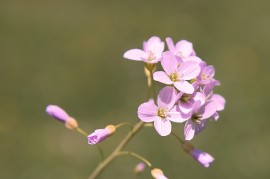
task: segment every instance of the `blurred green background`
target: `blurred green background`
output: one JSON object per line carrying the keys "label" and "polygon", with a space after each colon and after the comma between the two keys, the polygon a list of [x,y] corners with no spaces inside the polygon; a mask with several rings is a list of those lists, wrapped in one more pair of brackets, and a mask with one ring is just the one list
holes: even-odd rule
{"label": "blurred green background", "polygon": [[[172,37],[175,42],[184,39],[193,42],[197,55],[216,67],[216,78],[221,81],[221,86],[216,89],[216,93],[222,94],[227,100],[225,111],[221,112],[219,121],[210,123],[205,131],[191,141],[197,148],[210,153],[215,157],[215,161],[209,169],[205,169],[184,153],[179,144],[172,136],[161,137],[151,128],[144,130],[130,142],[126,149],[135,151],[146,157],[157,167],[162,168],[167,176],[172,179],[235,178],[270,178],[270,144],[269,115],[270,97],[269,93],[270,83],[269,63],[270,21],[270,0],[229,0],[225,1],[209,0],[169,0],[165,1],[149,0],[88,1],[84,0],[0,0],[0,132],[0,178],[6,179],[57,179],[61,178],[70,179],[87,178],[100,159],[96,148],[87,144],[87,140],[75,132],[66,130],[63,125],[46,115],[45,108],[47,104],[58,104],[79,120],[79,125],[89,133],[97,128],[102,128],[108,124],[117,124],[124,121],[135,123],[139,120],[136,115],[138,105],[146,100],[147,94],[146,80],[143,71],[143,63],[125,60],[122,56],[125,51],[132,48],[142,48],[142,42],[154,35],[163,38]],[[115,178],[134,178],[132,170],[139,160],[128,157],[120,157],[114,161],[100,177],[100,179]],[[116,135],[101,144],[107,154],[116,146],[127,132],[129,128],[121,128]],[[174,131],[183,137],[183,125],[174,125]],[[139,178],[151,178],[148,168]],[[157,84],[159,88],[163,85]]]}

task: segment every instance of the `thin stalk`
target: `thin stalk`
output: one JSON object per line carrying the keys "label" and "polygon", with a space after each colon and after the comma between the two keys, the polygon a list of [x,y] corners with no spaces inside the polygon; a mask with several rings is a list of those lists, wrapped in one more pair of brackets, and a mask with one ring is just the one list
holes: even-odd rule
{"label": "thin stalk", "polygon": [[134,127],[131,132],[128,133],[128,134],[123,140],[116,148],[104,161],[100,163],[89,177],[89,179],[94,179],[99,176],[108,165],[109,164],[117,157],[118,153],[124,148],[137,132],[143,127],[144,123],[141,121],[134,126]]}
{"label": "thin stalk", "polygon": [[123,151],[118,153],[119,157],[121,155],[129,155],[134,157],[137,158],[142,161],[146,164],[147,164],[151,169],[152,165],[148,160],[136,153],[128,151]]}

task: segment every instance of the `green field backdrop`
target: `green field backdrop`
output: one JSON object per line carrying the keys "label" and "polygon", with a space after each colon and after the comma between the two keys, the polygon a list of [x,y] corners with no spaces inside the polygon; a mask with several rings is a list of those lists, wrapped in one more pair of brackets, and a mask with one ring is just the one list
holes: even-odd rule
{"label": "green field backdrop", "polygon": [[[154,166],[161,168],[170,179],[270,179],[270,173],[270,69],[270,1],[263,0],[125,0],[103,1],[98,0],[0,0],[0,156],[0,179],[86,179],[101,159],[96,148],[87,144],[87,139],[72,131],[65,129],[62,124],[52,119],[44,112],[47,104],[58,104],[64,108],[79,121],[79,125],[89,133],[98,128],[102,128],[108,124],[117,124],[123,122],[138,123],[137,109],[140,104],[146,101],[147,93],[146,80],[143,71],[143,63],[123,59],[123,53],[130,48],[142,48],[142,42],[155,35],[163,39],[170,36],[176,41],[184,39],[192,42],[198,56],[216,68],[216,78],[222,83],[215,92],[223,95],[227,101],[225,111],[221,112],[219,121],[209,123],[205,131],[191,141],[196,147],[213,155],[216,159],[210,168],[205,169],[183,152],[180,145],[172,136],[160,137],[153,128],[146,128],[128,144],[127,149],[141,154],[151,161]],[[139,160],[129,157],[120,157],[114,161],[100,177],[100,179],[135,179],[132,170]],[[124,127],[108,140],[101,144],[107,154],[119,143],[129,129]],[[174,125],[173,130],[183,137],[183,125]],[[149,169],[136,179],[147,179],[151,178]],[[163,87],[162,83],[157,85],[157,89]]]}

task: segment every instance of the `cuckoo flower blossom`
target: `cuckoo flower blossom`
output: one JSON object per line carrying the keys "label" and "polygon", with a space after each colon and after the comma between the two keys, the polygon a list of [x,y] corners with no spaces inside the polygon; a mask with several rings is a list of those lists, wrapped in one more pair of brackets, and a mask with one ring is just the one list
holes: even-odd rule
{"label": "cuckoo flower blossom", "polygon": [[197,77],[198,76],[200,72],[200,68],[197,62],[191,61],[183,62],[179,67],[176,57],[170,52],[163,52],[163,57],[161,61],[161,64],[164,70],[165,71],[158,71],[153,74],[153,79],[162,83],[169,85],[173,84],[176,88],[182,92],[189,94],[192,94],[194,91],[194,87],[188,82],[185,80],[190,80]]}
{"label": "cuckoo flower blossom", "polygon": [[159,37],[153,36],[147,41],[143,43],[143,50],[139,49],[131,49],[124,53],[124,58],[131,59],[129,60],[143,61],[147,63],[156,63],[159,61],[160,61],[162,54],[164,50],[164,44]]}
{"label": "cuckoo flower blossom", "polygon": [[112,135],[115,131],[115,126],[111,125],[106,126],[104,129],[98,129],[94,131],[94,132],[89,135],[88,136],[88,144],[93,145],[94,145],[104,140],[108,137]]}
{"label": "cuckoo flower blossom", "polygon": [[201,105],[200,101],[196,101],[190,114],[191,117],[190,118],[186,123],[184,127],[184,132],[185,140],[191,140],[193,137],[204,129],[206,124],[206,119],[212,116],[216,111],[216,107],[215,103],[210,101],[205,103],[204,105]]}
{"label": "cuckoo flower blossom", "polygon": [[182,59],[192,56],[195,56],[196,54],[193,48],[193,44],[192,43],[185,40],[182,40],[176,43],[176,45],[175,46],[172,39],[168,37],[167,39],[166,37],[166,41],[169,51],[170,51],[175,55],[181,58]]}
{"label": "cuckoo flower blossom", "polygon": [[[216,82],[214,81],[211,82],[205,85],[202,89],[202,93],[206,96],[206,100],[209,101],[211,101],[215,103],[216,105],[216,110],[219,111],[225,110],[224,109],[225,105],[226,101],[225,101],[224,97],[220,96],[222,95],[217,94],[213,94],[213,89],[216,85]],[[216,113],[212,116],[216,121],[219,117],[219,115],[217,111]]]}
{"label": "cuckoo flower blossom", "polygon": [[[193,108],[193,106],[195,102],[196,101],[200,101],[202,105],[203,104],[205,103],[205,97],[203,93],[199,92],[195,92],[191,94],[188,94],[181,92],[178,94],[179,98],[178,105],[181,112],[184,112],[182,113],[186,114],[190,113]],[[196,89],[196,83],[193,83],[194,88]]]}
{"label": "cuckoo flower blossom", "polygon": [[220,82],[219,81],[214,79],[215,72],[215,68],[211,65],[207,66],[205,62],[203,61],[200,63],[201,71],[198,77],[197,78],[197,82],[202,86],[207,84],[211,82],[215,82],[215,85],[220,85]]}
{"label": "cuckoo flower blossom", "polygon": [[181,116],[179,111],[175,105],[176,100],[177,98],[177,94],[176,90],[172,87],[167,86],[162,89],[159,93],[157,101],[157,105],[154,104],[153,100],[151,100],[147,102],[140,105],[138,109],[138,117],[144,122],[154,122],[154,126],[157,132],[162,136],[166,136],[170,134],[171,132],[171,122],[169,121],[176,122],[182,122],[186,120],[181,117]]}

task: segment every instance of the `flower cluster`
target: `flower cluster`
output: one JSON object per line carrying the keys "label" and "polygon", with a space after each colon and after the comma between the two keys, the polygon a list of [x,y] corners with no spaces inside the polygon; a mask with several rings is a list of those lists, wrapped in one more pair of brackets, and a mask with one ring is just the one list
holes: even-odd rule
{"label": "flower cluster", "polygon": [[132,60],[142,61],[148,64],[155,64],[160,62],[163,69],[164,70],[153,72],[152,78],[156,81],[160,82],[168,86],[161,89],[157,97],[156,104],[153,99],[140,105],[138,108],[138,117],[144,122],[154,122],[154,126],[157,132],[162,136],[168,136],[171,132],[171,122],[180,123],[185,122],[184,131],[185,140],[190,140],[204,129],[208,120],[212,118],[215,122],[219,117],[218,112],[223,110],[225,105],[225,100],[221,95],[215,94],[213,92],[214,87],[220,85],[220,82],[214,78],[215,70],[212,65],[207,65],[206,62],[197,56],[193,47],[192,43],[185,40],[182,40],[174,44],[171,38],[166,38],[166,42],[168,47],[168,51],[164,51],[164,44],[159,37],[153,36],[148,41],[143,43],[143,50],[137,49],[128,50],[124,55],[125,58]]}

